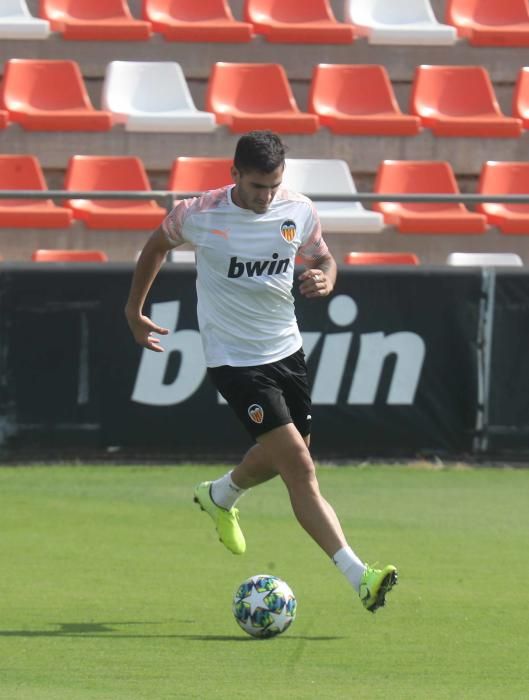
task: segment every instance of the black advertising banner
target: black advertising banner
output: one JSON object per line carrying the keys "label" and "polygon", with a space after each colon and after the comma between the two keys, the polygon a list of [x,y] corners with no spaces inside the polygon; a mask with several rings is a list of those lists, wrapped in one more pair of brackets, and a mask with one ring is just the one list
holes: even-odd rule
{"label": "black advertising banner", "polygon": [[313,442],[315,452],[343,457],[406,456],[467,452],[471,449],[475,423],[477,387],[475,339],[477,332],[480,286],[479,272],[465,273],[396,269],[378,270],[359,268],[340,276],[333,297],[315,304],[305,300],[299,304],[299,316],[307,351],[316,342],[308,362],[313,382],[314,419]]}
{"label": "black advertising banner", "polygon": [[509,270],[508,272],[496,271],[494,283],[495,291],[492,309],[492,328],[490,374],[491,379],[490,386],[487,434],[487,447],[491,454],[498,452],[505,454],[510,451],[528,454],[529,450],[529,276],[521,270]]}
{"label": "black advertising banner", "polygon": [[[0,276],[0,320],[2,377],[0,446],[10,454],[22,448],[40,450],[82,449],[109,450],[114,454],[191,459],[234,459],[252,443],[207,378],[196,318],[195,274],[193,267],[166,264],[156,280],[144,312],[172,332],[162,340],[167,352],[159,354],[135,346],[122,314],[133,266],[124,264],[99,266],[10,266]],[[295,299],[312,386],[313,405],[313,450],[317,458],[413,457],[420,455],[459,455],[472,452],[477,406],[477,352],[481,276],[479,270],[409,268],[358,268],[342,270],[333,296],[323,300]]]}

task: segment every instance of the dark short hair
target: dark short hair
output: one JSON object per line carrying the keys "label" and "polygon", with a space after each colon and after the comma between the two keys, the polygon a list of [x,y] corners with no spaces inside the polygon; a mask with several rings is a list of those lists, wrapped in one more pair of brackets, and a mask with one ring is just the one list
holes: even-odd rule
{"label": "dark short hair", "polygon": [[244,171],[253,170],[268,174],[274,171],[280,166],[284,164],[287,148],[276,133],[268,130],[255,130],[247,133],[240,138],[237,144],[234,156],[234,165],[239,172]]}

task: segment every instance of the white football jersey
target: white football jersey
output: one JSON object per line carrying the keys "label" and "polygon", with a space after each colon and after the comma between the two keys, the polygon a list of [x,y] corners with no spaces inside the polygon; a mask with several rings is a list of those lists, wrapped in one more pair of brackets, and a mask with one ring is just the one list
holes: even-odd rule
{"label": "white football jersey", "polygon": [[195,248],[197,272],[198,319],[207,366],[252,366],[274,362],[289,356],[301,347],[301,338],[296,319],[292,291],[295,260],[297,255],[309,264],[329,251],[321,235],[321,226],[313,204],[307,197],[280,188],[266,212],[258,214],[238,206],[233,202],[231,193],[234,186],[230,185],[178,203],[165,219],[162,226],[169,242],[175,247],[187,242]]}

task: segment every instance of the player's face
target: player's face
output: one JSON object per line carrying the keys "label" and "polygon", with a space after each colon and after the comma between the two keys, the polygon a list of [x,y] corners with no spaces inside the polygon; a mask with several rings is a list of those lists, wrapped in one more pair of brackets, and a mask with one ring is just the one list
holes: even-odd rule
{"label": "player's face", "polygon": [[235,204],[245,209],[249,209],[258,214],[263,213],[268,209],[282,181],[284,165],[282,165],[270,173],[265,173],[258,171],[240,171],[233,167],[232,174],[235,184],[232,194]]}

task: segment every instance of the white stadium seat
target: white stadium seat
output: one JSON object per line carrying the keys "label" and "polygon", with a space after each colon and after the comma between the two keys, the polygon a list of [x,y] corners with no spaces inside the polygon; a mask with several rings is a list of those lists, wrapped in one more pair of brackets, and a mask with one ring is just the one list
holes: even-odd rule
{"label": "white stadium seat", "polygon": [[457,38],[457,31],[455,27],[440,23],[436,18],[429,0],[407,0],[400,2],[393,0],[345,0],[345,19],[358,27],[361,34],[367,35],[369,43],[376,44],[431,45],[453,45]]}
{"label": "white stadium seat", "polygon": [[1,0],[0,5],[0,39],[25,39],[29,40],[38,39],[45,39],[49,37],[50,33],[50,26],[47,20],[34,17],[29,10],[25,0]]}
{"label": "white stadium seat", "polygon": [[357,191],[347,163],[338,159],[287,159],[283,180],[283,185],[289,189],[311,195],[322,224],[323,231],[340,233],[359,232],[365,233],[381,231],[384,226],[382,214],[365,209],[359,201],[318,201],[318,196],[347,195],[355,194]]}
{"label": "white stadium seat", "polygon": [[522,258],[517,254],[511,253],[504,253],[454,252],[447,257],[447,264],[451,265],[460,266],[523,266]]}
{"label": "white stadium seat", "polygon": [[102,90],[102,102],[104,109],[111,112],[116,123],[124,123],[126,131],[143,132],[210,132],[216,129],[215,116],[211,113],[198,110],[195,105],[181,67],[177,62],[157,62],[112,61],[107,65]]}
{"label": "white stadium seat", "polygon": [[167,257],[167,261],[172,263],[195,264],[195,254],[194,250],[186,250],[182,251],[176,250],[169,250]]}

